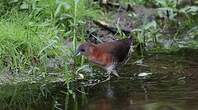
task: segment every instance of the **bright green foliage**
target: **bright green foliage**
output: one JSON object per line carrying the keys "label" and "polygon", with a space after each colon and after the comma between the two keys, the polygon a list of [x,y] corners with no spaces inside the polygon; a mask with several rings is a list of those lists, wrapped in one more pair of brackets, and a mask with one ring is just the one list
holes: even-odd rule
{"label": "bright green foliage", "polygon": [[[89,2],[85,0],[23,0],[2,0],[0,3],[0,14],[1,12],[0,21],[0,65],[1,63],[0,69],[9,68],[9,71],[14,71],[12,72],[20,71],[21,73],[27,71],[30,67],[34,66],[38,67],[40,71],[47,72],[46,68],[48,57],[63,57],[67,65],[69,61],[73,59],[72,49],[65,47],[65,40],[70,37],[73,38],[73,44],[74,52],[77,45],[77,37],[79,37],[83,40],[85,20],[91,18],[96,19],[99,11],[95,9],[89,7]],[[70,72],[69,66],[64,67],[65,72],[71,73]],[[82,61],[76,60],[80,63]],[[66,76],[71,76],[70,74]]]}
{"label": "bright green foliage", "polygon": [[[65,79],[70,80],[73,78],[73,74],[76,73],[84,67],[84,58],[75,58],[73,54],[77,47],[79,41],[84,41],[87,33],[85,31],[86,21],[93,19],[98,19],[102,18],[109,19],[107,16],[108,12],[106,10],[102,13],[103,8],[99,8],[99,4],[93,5],[93,0],[1,0],[0,3],[0,65],[1,73],[4,72],[3,68],[8,68],[8,71],[21,73],[26,72],[32,67],[36,67],[38,71],[36,72],[41,72],[48,73],[47,64],[48,58],[55,58],[60,57],[64,59],[64,67],[61,68],[61,72],[66,73]],[[153,16],[141,14],[142,24],[131,31],[137,41],[140,45],[142,53],[144,49],[150,46],[149,50],[158,50],[163,49],[159,42],[163,42],[164,38],[172,39],[171,46],[178,47],[172,44],[177,44],[182,43],[177,39],[180,37],[187,36],[187,38],[197,38],[197,14],[198,8],[195,6],[178,7],[179,2],[175,0],[125,0],[121,1],[117,1],[123,5],[136,5],[155,6],[156,11]],[[176,28],[176,32],[172,34],[163,34],[163,30],[171,28],[170,27]],[[188,46],[197,47],[197,41],[188,42]],[[155,19],[149,20],[148,17],[155,17],[157,16],[164,19],[163,20]],[[130,16],[136,17],[135,12],[128,12]],[[64,42],[68,39],[70,39],[71,46]],[[118,12],[109,12],[113,14]],[[118,30],[121,28],[117,25]],[[81,67],[77,66],[81,65]]]}
{"label": "bright green foliage", "polygon": [[[2,64],[1,66],[10,66],[14,68],[25,69],[26,66],[28,66],[32,65],[34,58],[38,58],[38,60],[42,60],[42,59],[45,55],[56,54],[55,50],[57,50],[57,43],[59,39],[57,35],[56,37],[56,32],[55,28],[51,26],[47,23],[43,23],[37,22],[33,20],[26,14],[16,12],[12,12],[11,16],[6,15],[1,17],[0,22],[0,46],[1,54],[0,52],[1,58],[0,60]],[[7,63],[9,65],[3,65],[3,63]]]}

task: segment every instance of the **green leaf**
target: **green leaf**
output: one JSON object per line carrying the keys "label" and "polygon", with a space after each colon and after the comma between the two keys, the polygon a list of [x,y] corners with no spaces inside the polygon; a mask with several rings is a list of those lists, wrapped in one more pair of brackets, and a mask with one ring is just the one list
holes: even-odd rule
{"label": "green leaf", "polygon": [[61,11],[61,9],[62,5],[60,3],[56,9],[55,13],[54,14],[56,18]]}
{"label": "green leaf", "polygon": [[20,7],[20,9],[25,10],[29,8],[29,5],[25,2],[24,1]]}
{"label": "green leaf", "polygon": [[179,12],[186,14],[190,14],[194,15],[198,14],[198,7],[196,6],[187,6],[187,7],[180,9]]}

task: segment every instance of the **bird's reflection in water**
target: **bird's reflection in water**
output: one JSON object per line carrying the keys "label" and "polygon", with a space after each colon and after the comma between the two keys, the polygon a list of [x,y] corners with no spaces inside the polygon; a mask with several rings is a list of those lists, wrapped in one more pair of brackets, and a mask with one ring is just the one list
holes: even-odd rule
{"label": "bird's reflection in water", "polygon": [[[98,98],[97,96],[93,99],[89,101],[90,102],[86,105],[86,109],[83,110],[183,110],[178,107],[170,102],[171,103],[157,101],[153,101],[153,99],[156,97],[150,96],[149,98],[147,92],[144,91],[143,93],[137,93],[132,91],[130,92],[123,93],[123,90],[119,89],[114,87],[114,85],[111,86],[111,83],[107,82],[107,83],[100,88],[98,88],[102,91],[102,95],[101,93],[98,93]],[[145,86],[147,86],[146,83]],[[95,92],[97,92],[96,90]]]}

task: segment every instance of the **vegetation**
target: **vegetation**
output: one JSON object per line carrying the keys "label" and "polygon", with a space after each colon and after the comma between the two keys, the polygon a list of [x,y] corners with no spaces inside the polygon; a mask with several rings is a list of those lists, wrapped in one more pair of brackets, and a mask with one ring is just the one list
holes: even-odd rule
{"label": "vegetation", "polygon": [[[9,73],[18,74],[24,74],[29,75],[33,74],[37,76],[41,74],[45,77],[50,72],[54,72],[48,68],[50,59],[60,58],[65,61],[59,65],[55,72],[64,73],[66,82],[75,78],[77,73],[81,70],[87,67],[84,63],[84,58],[76,58],[73,54],[75,51],[79,42],[84,42],[87,37],[87,22],[94,20],[103,20],[108,19],[111,13],[118,13],[114,10],[106,11],[97,1],[87,0],[2,0],[0,3],[0,14],[1,12],[0,21],[0,64],[1,74]],[[126,1],[117,2],[121,6],[131,5],[131,7],[138,5],[145,5],[144,9],[151,8],[156,10],[151,12],[151,14],[139,13],[133,10],[128,12],[128,16],[132,16],[136,21],[141,16],[141,23],[132,30],[131,33],[137,41],[135,45],[140,47],[143,56],[144,51],[155,51],[174,50],[181,47],[190,47],[197,48],[198,42],[196,41],[198,35],[197,28],[197,18],[198,7],[193,4],[186,6],[179,2],[172,0],[155,0],[155,2],[151,0],[124,0]],[[117,35],[124,33],[121,31],[118,23],[115,27],[119,31]],[[101,39],[96,35],[96,39]],[[101,4],[105,6],[109,4]],[[107,1],[112,2],[116,1]]]}
{"label": "vegetation", "polygon": [[[0,51],[1,49],[0,58],[1,70],[6,70],[2,68],[7,68],[9,72],[22,74],[25,73],[34,73],[38,75],[42,72],[47,72],[47,66],[48,58],[53,58],[60,57],[64,58],[66,62],[72,58],[72,52],[75,51],[77,44],[77,36],[83,39],[84,33],[83,27],[85,18],[90,17],[94,18],[97,14],[97,10],[88,9],[87,5],[87,1],[69,0],[44,0],[40,1],[36,0],[4,0],[0,2],[1,7],[0,26],[1,26],[0,33]],[[73,49],[65,46],[65,42],[67,38],[73,38]],[[65,64],[65,74],[70,74],[67,64]],[[2,74],[7,71],[1,71]]]}
{"label": "vegetation", "polygon": [[[101,8],[92,1],[86,0],[11,0],[2,0],[0,3],[1,8],[0,25],[0,57],[1,73],[10,72],[16,74],[34,74],[36,75],[48,73],[48,66],[49,58],[64,58],[64,63],[62,67],[61,72],[65,74],[65,79],[68,80],[73,79],[72,76],[79,71],[84,68],[83,63],[85,60],[73,57],[73,53],[77,47],[78,41],[85,41],[87,35],[85,27],[86,27],[86,22],[90,20],[95,20],[102,19],[110,15],[107,13],[102,13]],[[160,51],[176,49],[180,47],[192,47],[197,48],[197,41],[193,40],[197,38],[197,16],[198,8],[195,6],[183,6],[176,2],[171,0],[164,1],[158,0],[154,1],[138,0],[133,1],[123,1],[119,4],[127,5],[125,4],[135,5],[137,4],[157,7],[155,11],[151,12],[152,14],[147,15],[143,9],[143,13],[129,12],[130,17],[132,13],[133,19],[139,19],[138,15],[142,17],[143,23],[131,31],[137,41],[136,45],[140,45],[142,54],[144,50]],[[75,64],[83,66],[78,69],[72,65]],[[172,33],[164,34],[166,30],[169,31],[175,31]],[[65,42],[71,38],[72,42]],[[72,46],[67,46],[72,43]]]}
{"label": "vegetation", "polygon": [[[6,109],[10,107],[21,106],[21,108],[26,108],[29,103],[32,107],[39,100],[43,102],[48,98],[47,96],[57,92],[55,91],[50,92],[46,86],[43,86],[45,81],[52,81],[63,82],[67,85],[64,89],[69,90],[60,95],[66,94],[65,105],[65,110],[69,107],[68,101],[71,94],[73,100],[76,100],[76,96],[72,90],[76,90],[75,86],[70,86],[71,82],[84,77],[89,80],[95,79],[103,75],[98,72],[93,71],[86,63],[83,57],[75,57],[74,53],[77,47],[80,43],[93,38],[98,42],[102,42],[103,36],[98,35],[102,33],[102,27],[90,23],[101,21],[107,23],[109,27],[105,27],[111,29],[117,32],[107,32],[114,37],[121,38],[130,35],[134,36],[136,50],[140,50],[138,58],[144,56],[144,52],[168,52],[176,50],[183,47],[198,48],[198,9],[196,1],[192,3],[188,3],[189,0],[109,0],[105,0],[109,3],[102,3],[103,0],[1,0],[0,5],[0,84],[3,85],[6,83],[11,83],[11,88],[14,89],[14,93],[6,87],[1,92],[0,98],[5,100],[0,100]],[[133,28],[125,29],[130,32],[128,34],[123,31],[122,23],[123,21],[127,24],[134,24],[130,22],[135,22]],[[42,87],[36,85],[29,85],[26,89],[21,82],[27,82],[31,84],[39,82],[43,83]],[[129,20],[118,21],[116,17],[118,12],[118,18],[122,18],[122,13],[119,12],[124,12],[129,18]],[[50,97],[53,102],[52,106],[57,109],[60,105],[57,101],[56,97]],[[50,89],[54,90],[53,86],[49,85]],[[83,87],[79,92],[84,92]],[[20,83],[15,87],[14,83]],[[77,110],[77,103],[74,109]],[[48,107],[48,103],[44,105]]]}

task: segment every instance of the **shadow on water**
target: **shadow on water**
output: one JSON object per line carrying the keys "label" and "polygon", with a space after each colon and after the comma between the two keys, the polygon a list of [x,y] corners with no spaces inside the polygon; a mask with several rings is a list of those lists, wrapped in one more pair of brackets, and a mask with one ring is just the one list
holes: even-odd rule
{"label": "shadow on water", "polygon": [[[61,83],[51,84],[25,84],[9,85],[1,86],[0,99],[1,109],[22,110],[54,110],[120,110],[197,110],[198,106],[198,61],[197,57],[198,55],[198,51],[192,50],[193,51],[187,50],[178,51],[178,52],[171,55],[161,54],[153,55],[149,55],[145,57],[142,64],[136,64],[130,63],[122,67],[119,73],[122,77],[118,79],[114,78],[109,82],[107,82],[90,87],[83,87],[78,83],[68,86]],[[141,73],[149,73],[149,76],[137,76]],[[69,86],[73,91],[69,91],[65,92]]]}

